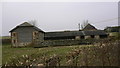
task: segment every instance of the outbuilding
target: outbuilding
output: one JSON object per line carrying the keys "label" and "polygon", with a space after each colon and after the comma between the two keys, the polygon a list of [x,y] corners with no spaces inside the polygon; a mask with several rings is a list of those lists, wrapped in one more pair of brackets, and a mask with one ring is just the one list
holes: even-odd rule
{"label": "outbuilding", "polygon": [[25,22],[17,26],[13,29],[10,31],[11,35],[11,39],[12,45],[16,47],[29,45],[30,44],[34,43],[34,42],[39,40],[40,41],[44,41],[44,31],[43,31],[35,26],[27,22]]}

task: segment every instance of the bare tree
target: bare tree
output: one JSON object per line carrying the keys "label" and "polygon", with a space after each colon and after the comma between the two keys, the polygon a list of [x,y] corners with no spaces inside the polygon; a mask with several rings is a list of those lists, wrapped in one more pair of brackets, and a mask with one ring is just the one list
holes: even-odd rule
{"label": "bare tree", "polygon": [[84,20],[84,21],[81,25],[81,29],[82,29],[88,25],[88,23],[89,25],[88,20]]}
{"label": "bare tree", "polygon": [[78,23],[78,26],[80,32],[80,23]]}
{"label": "bare tree", "polygon": [[29,23],[35,26],[37,26],[37,24],[36,20],[31,20],[27,22],[29,22]]}

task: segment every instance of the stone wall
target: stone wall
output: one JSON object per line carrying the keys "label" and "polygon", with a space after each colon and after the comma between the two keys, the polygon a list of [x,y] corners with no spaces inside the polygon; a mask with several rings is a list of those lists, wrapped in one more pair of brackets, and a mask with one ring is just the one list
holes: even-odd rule
{"label": "stone wall", "polygon": [[0,39],[1,42],[2,40],[2,44],[11,44],[11,39]]}
{"label": "stone wall", "polygon": [[83,45],[90,44],[97,42],[99,40],[93,39],[90,39],[86,40],[46,40],[41,42],[41,41],[35,43],[35,46],[32,47],[38,47],[51,46],[65,46],[76,45],[80,45],[85,44]]}
{"label": "stone wall", "polygon": [[98,35],[95,36],[96,39],[100,39],[100,36]]}
{"label": "stone wall", "polygon": [[92,37],[90,36],[85,36],[85,39],[90,39]]}

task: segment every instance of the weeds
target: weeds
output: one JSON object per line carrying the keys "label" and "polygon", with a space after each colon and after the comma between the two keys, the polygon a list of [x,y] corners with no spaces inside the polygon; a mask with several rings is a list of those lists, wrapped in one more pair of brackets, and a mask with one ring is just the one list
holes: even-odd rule
{"label": "weeds", "polygon": [[119,60],[118,51],[118,46],[120,43],[119,43],[120,41],[118,40],[113,42],[113,41],[107,39],[103,40],[96,44],[96,43],[92,46],[85,47],[81,47],[73,48],[70,52],[66,52],[65,56],[63,59],[63,55],[54,54],[54,55],[48,57],[45,53],[36,55],[34,58],[33,55],[23,55],[20,57],[13,57],[10,61],[10,63],[7,63],[3,65],[4,67],[9,66],[25,66],[29,68],[33,66],[47,67],[52,66],[61,66],[63,64],[65,66],[118,66],[118,58]]}

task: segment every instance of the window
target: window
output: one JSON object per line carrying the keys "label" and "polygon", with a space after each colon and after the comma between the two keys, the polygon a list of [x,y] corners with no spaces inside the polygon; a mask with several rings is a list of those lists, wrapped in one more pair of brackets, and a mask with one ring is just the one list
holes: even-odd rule
{"label": "window", "polygon": [[34,32],[33,33],[34,36],[38,35],[38,31],[36,31]]}
{"label": "window", "polygon": [[14,31],[12,34],[12,37],[16,37],[17,35],[16,31],[15,33]]}
{"label": "window", "polygon": [[16,40],[13,40],[14,45],[16,42]]}
{"label": "window", "polygon": [[81,36],[81,39],[84,39],[84,36]]}
{"label": "window", "polygon": [[17,43],[17,39],[12,39],[12,44],[16,44]]}
{"label": "window", "polygon": [[17,34],[13,33],[13,37],[14,36]]}
{"label": "window", "polygon": [[92,35],[91,34],[91,38],[94,38],[96,36]]}
{"label": "window", "polygon": [[100,35],[100,38],[107,38],[107,35]]}
{"label": "window", "polygon": [[38,31],[34,31],[33,34],[33,39],[39,39],[39,35]]}

